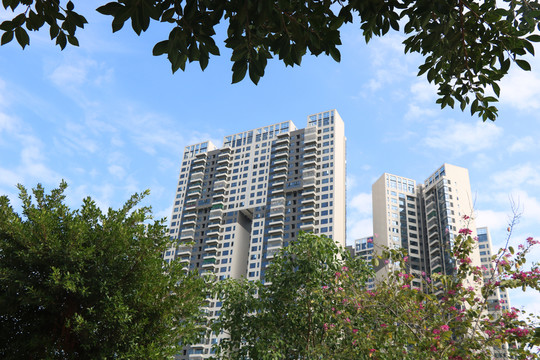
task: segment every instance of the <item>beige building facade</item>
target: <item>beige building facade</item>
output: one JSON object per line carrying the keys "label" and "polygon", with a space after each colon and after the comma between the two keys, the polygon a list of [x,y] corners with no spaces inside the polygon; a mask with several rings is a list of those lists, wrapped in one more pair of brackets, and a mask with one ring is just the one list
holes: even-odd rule
{"label": "beige building facade", "polygon": [[[341,246],[345,247],[345,157],[346,145],[344,124],[336,109],[307,116],[307,127],[298,129],[291,120],[278,123],[224,137],[223,146],[219,148],[209,141],[187,146],[184,151],[170,225],[171,247],[164,254],[165,261],[182,261],[187,269],[198,272],[201,276],[210,275],[220,279],[245,277],[250,280],[264,280],[266,268],[278,251],[296,239],[301,230],[331,237]],[[209,333],[204,342],[185,349],[178,359],[206,359],[212,355],[212,345],[220,340],[218,335]],[[211,299],[206,310],[210,318],[217,316],[221,305]]]}
{"label": "beige building facade", "polygon": [[[472,237],[476,236],[476,228],[473,215],[473,197],[470,186],[468,170],[451,164],[443,164],[421,184],[417,184],[415,180],[387,173],[383,174],[372,186],[374,242],[376,251],[380,252],[384,248],[406,248],[409,258],[408,264],[410,273],[419,279],[425,274],[429,276],[434,273],[452,274],[456,265],[455,260],[451,254],[451,249],[460,229],[467,228],[472,230]],[[377,278],[384,276],[392,267],[392,263],[377,270]],[[480,266],[480,255],[477,247],[471,255],[471,261]],[[421,281],[415,281],[413,285],[421,287]]]}

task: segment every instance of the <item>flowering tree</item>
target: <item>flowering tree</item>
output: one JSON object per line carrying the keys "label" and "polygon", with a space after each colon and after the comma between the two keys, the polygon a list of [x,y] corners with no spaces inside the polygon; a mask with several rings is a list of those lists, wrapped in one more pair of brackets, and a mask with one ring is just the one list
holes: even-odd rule
{"label": "flowering tree", "polygon": [[[384,252],[383,258],[395,269],[371,291],[366,289],[366,280],[372,275],[357,263],[351,267],[351,258],[325,255],[316,246],[321,241],[331,248],[333,243],[313,235],[305,235],[299,238],[298,243],[285,249],[279,254],[266,275],[267,285],[231,280],[220,289],[224,302],[220,319],[214,326],[215,331],[225,330],[231,337],[217,345],[219,358],[296,359],[443,359],[447,360],[504,358],[529,359],[537,358],[538,331],[535,327],[536,319],[515,308],[505,311],[489,311],[488,296],[498,288],[527,288],[540,289],[538,264],[533,264],[530,270],[523,270],[527,253],[540,241],[530,238],[515,251],[509,247],[493,257],[493,269],[476,268],[469,260],[470,253],[477,244],[469,229],[463,229],[455,240],[452,250],[457,264],[453,275],[435,274],[416,279],[406,271],[408,258],[404,251],[394,250]],[[491,271],[491,280],[484,282],[484,271]],[[422,282],[422,289],[413,287],[413,280]],[[337,254],[337,248],[330,252]]]}
{"label": "flowering tree", "polygon": [[[326,325],[329,332],[347,334],[339,347],[355,358],[390,359],[446,359],[450,360],[508,358],[527,359],[538,358],[538,331],[535,327],[537,319],[515,308],[504,311],[489,311],[488,297],[497,289],[528,288],[539,290],[540,269],[534,263],[529,271],[523,270],[527,254],[533,246],[540,242],[529,237],[516,253],[512,247],[508,247],[493,257],[494,267],[489,269],[472,266],[469,256],[476,244],[469,229],[463,229],[455,240],[452,251],[457,264],[453,275],[433,274],[431,278],[424,273],[421,280],[423,290],[413,287],[413,276],[405,272],[408,258],[403,251],[386,251],[383,256],[400,269],[389,273],[388,278],[378,283],[375,291],[367,291],[359,284],[350,281],[346,274],[341,274],[335,278],[332,286],[328,288],[327,306],[335,310],[332,322]],[[484,281],[483,274],[486,270],[492,272],[489,281]]]}
{"label": "flowering tree", "polygon": [[319,237],[312,234],[301,234],[294,243],[281,250],[266,270],[264,282],[250,282],[244,279],[229,279],[220,283],[217,292],[223,303],[219,318],[212,328],[216,333],[223,331],[229,336],[217,345],[217,359],[304,359],[323,358],[334,358],[331,354],[338,350],[333,347],[338,344],[343,335],[327,331],[326,324],[330,322],[334,315],[333,310],[327,307],[326,300],[329,288],[334,282],[336,275],[346,272],[351,277],[363,284],[372,274],[367,265],[362,260],[351,258],[349,253],[338,248],[333,240],[324,236]]}

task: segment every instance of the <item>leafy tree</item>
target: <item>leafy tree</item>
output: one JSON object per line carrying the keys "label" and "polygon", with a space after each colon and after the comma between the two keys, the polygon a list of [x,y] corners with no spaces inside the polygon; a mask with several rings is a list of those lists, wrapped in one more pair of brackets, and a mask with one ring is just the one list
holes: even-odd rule
{"label": "leafy tree", "polygon": [[218,295],[223,302],[219,318],[212,326],[216,333],[223,331],[230,337],[221,340],[217,347],[218,359],[297,359],[332,358],[323,356],[320,352],[323,343],[334,344],[340,336],[325,331],[325,324],[329,322],[333,315],[333,311],[326,307],[328,293],[324,290],[336,283],[336,274],[345,271],[352,275],[350,279],[363,284],[372,274],[367,265],[358,259],[352,259],[349,253],[339,249],[332,239],[304,233],[299,236],[296,241],[280,251],[269,266],[264,276],[264,282],[250,282],[245,279],[229,279],[218,284]]}
{"label": "leafy tree", "polygon": [[[268,285],[244,281],[230,280],[222,286],[223,310],[214,330],[225,330],[231,337],[217,346],[223,359],[376,359],[383,360],[406,359],[482,360],[493,359],[493,351],[517,359],[537,359],[539,341],[538,318],[517,309],[491,311],[488,295],[497,288],[529,287],[538,290],[540,286],[540,271],[537,264],[533,264],[530,270],[524,271],[526,256],[532,247],[540,242],[531,238],[515,252],[511,247],[494,256],[494,268],[482,269],[471,265],[468,256],[477,243],[464,228],[461,235],[455,239],[453,252],[458,264],[454,275],[436,274],[422,277],[423,291],[413,287],[413,277],[406,272],[408,256],[400,250],[388,250],[384,256],[397,270],[393,271],[372,290],[366,289],[365,283],[369,275],[364,266],[357,264],[349,266],[351,259],[337,257],[337,250],[327,239],[309,235],[300,238],[298,243],[283,250],[277,257],[266,274]],[[483,276],[486,271],[491,274],[491,279],[484,283]]]}
{"label": "leafy tree", "polygon": [[[425,56],[424,64],[420,65],[418,75],[426,74],[427,80],[437,85],[440,105],[453,107],[457,101],[463,111],[469,105],[472,114],[477,114],[484,120],[495,120],[498,111],[494,105],[500,93],[499,82],[508,71],[513,62],[526,71],[531,67],[523,57],[526,53],[534,54],[533,42],[540,42],[540,35],[534,34],[540,18],[540,5],[538,0],[373,0],[326,0],[322,1],[276,0],[255,1],[239,0],[119,0],[106,3],[97,9],[100,13],[112,16],[112,31],[119,31],[128,20],[137,35],[148,29],[153,20],[170,25],[171,30],[167,37],[154,46],[153,55],[167,55],[173,71],[184,70],[187,62],[198,62],[204,71],[211,55],[218,56],[220,51],[214,40],[216,26],[225,20],[228,24],[225,46],[232,50],[232,83],[240,82],[247,73],[255,84],[264,74],[268,59],[276,56],[288,66],[300,65],[303,56],[308,52],[316,56],[324,53],[339,62],[341,57],[338,47],[341,43],[340,30],[345,23],[358,21],[366,43],[374,36],[383,36],[391,29],[404,31],[408,36],[404,43],[406,52],[416,52]],[[16,39],[23,48],[31,42],[27,31],[35,31],[45,26],[49,28],[51,38],[63,49],[67,44],[78,45],[76,31],[87,23],[85,17],[76,12],[72,1],[44,0],[2,0],[4,8],[13,10],[14,16],[0,24],[2,45]],[[494,96],[486,94],[486,89],[493,90]]]}
{"label": "leafy tree", "polygon": [[[540,270],[535,263],[529,271],[524,270],[526,255],[532,247],[540,242],[531,238],[515,252],[512,246],[493,256],[494,265],[492,269],[482,268],[472,265],[469,256],[477,243],[470,235],[470,230],[462,228],[451,249],[456,260],[455,274],[451,275],[436,273],[430,277],[424,273],[421,279],[423,289],[415,288],[413,282],[414,278],[405,271],[409,259],[404,252],[395,250],[385,252],[388,261],[399,269],[394,271],[372,291],[351,287],[337,293],[341,296],[334,300],[335,316],[328,328],[330,332],[353,336],[353,341],[341,341],[340,345],[355,358],[388,359],[437,359],[460,360],[468,359],[485,360],[496,358],[538,359],[537,317],[515,308],[506,310],[494,309],[488,298],[498,288],[530,288],[540,290]],[[491,274],[488,281],[484,282],[484,272]],[[335,288],[329,288],[327,292],[334,293]]]}
{"label": "leafy tree", "polygon": [[47,195],[39,184],[33,191],[34,200],[24,187],[19,186],[22,203],[22,216],[13,211],[6,196],[0,197],[0,339],[0,357],[4,359],[164,359],[178,352],[180,342],[186,343],[194,339],[198,332],[199,306],[204,299],[204,284],[201,279],[184,271],[178,263],[165,264],[161,256],[168,242],[163,219],[147,225],[143,223],[152,217],[148,207],[135,208],[147,193],[133,195],[120,210],[110,209],[105,215],[89,197],[85,199],[80,210],[70,210],[64,203],[66,183],[62,182],[59,188]]}

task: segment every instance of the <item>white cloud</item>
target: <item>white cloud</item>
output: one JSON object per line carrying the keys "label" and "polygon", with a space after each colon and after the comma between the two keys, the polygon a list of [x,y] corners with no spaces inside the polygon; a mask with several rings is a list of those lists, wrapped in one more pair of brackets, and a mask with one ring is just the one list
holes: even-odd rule
{"label": "white cloud", "polygon": [[500,98],[501,104],[508,104],[521,110],[532,110],[540,108],[540,74],[537,72],[526,72],[514,66],[517,69],[513,69],[501,82],[501,96]]}
{"label": "white cloud", "polygon": [[540,186],[540,171],[537,166],[534,166],[529,163],[524,164],[520,164],[503,171],[497,172],[492,175],[492,183],[496,188],[507,189],[514,189],[519,187],[524,184],[534,186]]}
{"label": "white cloud", "polygon": [[436,149],[451,151],[460,155],[466,153],[475,152],[488,149],[496,145],[502,134],[502,128],[492,123],[484,123],[479,121],[474,123],[464,122],[460,122],[448,119],[443,121],[437,122],[436,126],[432,126],[429,131],[424,142],[426,146]]}
{"label": "white cloud", "polygon": [[529,151],[538,147],[538,143],[530,136],[526,136],[522,138],[515,141],[509,148],[509,152],[520,152]]}
{"label": "white cloud", "polygon": [[0,184],[5,185],[9,187],[13,186],[19,183],[23,183],[23,178],[21,174],[4,168],[0,168]]}
{"label": "white cloud", "polygon": [[109,173],[118,179],[122,179],[125,177],[126,173],[125,169],[122,167],[118,165],[110,165],[108,168]]}
{"label": "white cloud", "polygon": [[410,89],[412,94],[412,100],[416,102],[427,102],[432,103],[436,97],[437,91],[437,87],[434,85],[428,82],[423,79],[421,79],[412,84]]}
{"label": "white cloud", "polygon": [[525,293],[520,289],[509,290],[510,306],[516,307],[516,304],[521,304],[517,306],[517,307],[527,311],[527,313],[533,313],[540,317],[540,292],[533,290],[528,289]]}
{"label": "white cloud", "polygon": [[355,176],[353,175],[347,175],[346,180],[347,191],[349,191],[354,188],[357,184],[357,181]]}
{"label": "white cloud", "polygon": [[485,227],[487,226],[490,230],[490,232],[502,231],[502,230],[506,229],[509,223],[509,215],[507,212],[490,210],[477,210],[476,213],[475,223],[477,227]]}
{"label": "white cloud", "polygon": [[348,221],[348,227],[347,231],[348,239],[347,244],[351,245],[355,239],[358,239],[363,237],[372,236],[373,234],[373,223],[371,218],[354,218]]}
{"label": "white cloud", "polygon": [[350,210],[357,214],[364,215],[371,215],[372,211],[372,197],[371,193],[359,193],[352,198],[348,205]]}
{"label": "white cloud", "polygon": [[438,112],[436,110],[427,108],[413,103],[408,104],[408,110],[404,117],[405,119],[410,120],[422,120],[423,118],[435,116]]}

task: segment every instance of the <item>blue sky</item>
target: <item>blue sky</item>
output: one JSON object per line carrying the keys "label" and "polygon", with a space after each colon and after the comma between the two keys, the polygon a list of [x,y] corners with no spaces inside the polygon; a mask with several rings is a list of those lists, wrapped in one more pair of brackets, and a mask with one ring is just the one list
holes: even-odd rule
{"label": "blue sky", "polygon": [[[540,236],[540,60],[531,58],[532,73],[513,69],[501,85],[500,115],[495,123],[483,123],[465,111],[439,108],[435,103],[435,90],[425,79],[415,77],[422,59],[417,55],[403,55],[402,34],[394,33],[366,44],[355,24],[343,30],[342,63],[337,63],[325,56],[305,57],[300,67],[288,68],[272,59],[258,87],[247,81],[231,86],[230,54],[221,43],[222,56],[211,58],[208,68],[203,73],[196,63],[188,64],[186,71],[172,75],[166,58],[151,56],[153,44],[167,37],[167,28],[154,24],[149,32],[137,37],[128,26],[117,34],[111,34],[109,19],[96,13],[85,3],[84,13],[90,23],[79,35],[80,47],[61,51],[49,40],[47,31],[31,34],[31,46],[24,51],[15,43],[0,48],[0,194],[6,194],[18,206],[16,184],[20,183],[30,188],[41,182],[49,190],[64,179],[69,183],[68,202],[72,207],[79,207],[83,198],[89,195],[102,207],[119,207],[132,193],[150,189],[152,193],[144,203],[152,206],[157,217],[170,216],[182,152],[185,145],[210,139],[220,147],[223,136],[273,123],[291,120],[299,127],[305,127],[307,115],[336,108],[346,123],[348,191],[347,217],[348,241],[371,234],[371,184],[385,171],[422,181],[445,162],[468,168],[477,211],[477,225],[489,226],[496,246],[504,243],[512,199],[521,206],[522,215],[511,240],[516,243],[530,236]],[[540,312],[540,296],[537,292],[511,292],[512,304]],[[539,261],[540,252],[537,248],[529,259]],[[0,22],[8,15],[0,12]]]}

